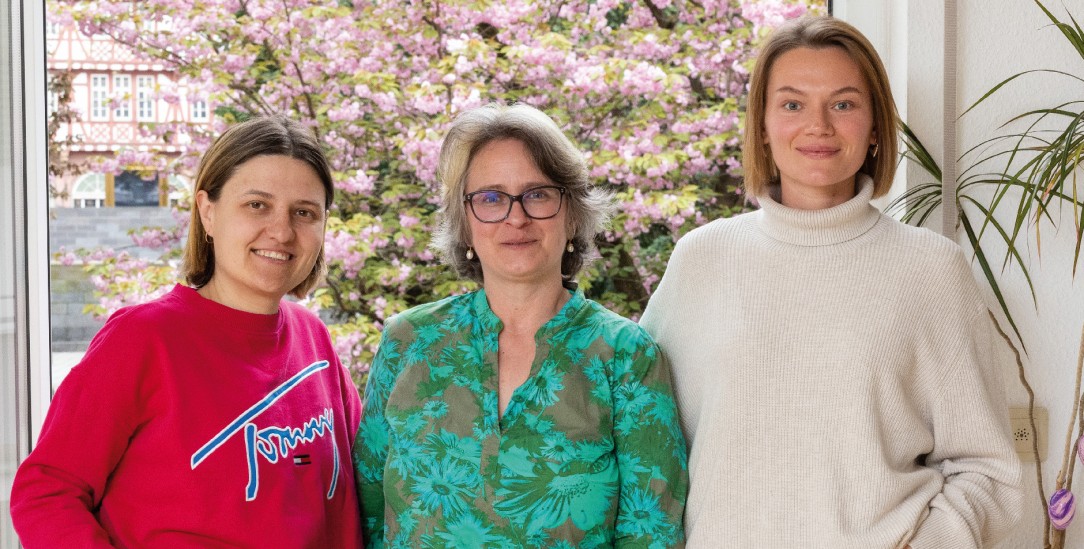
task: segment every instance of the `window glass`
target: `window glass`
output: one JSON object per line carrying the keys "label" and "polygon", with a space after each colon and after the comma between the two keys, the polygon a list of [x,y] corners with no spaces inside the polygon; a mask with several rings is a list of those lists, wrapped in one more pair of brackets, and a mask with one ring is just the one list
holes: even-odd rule
{"label": "window glass", "polygon": [[152,121],[155,119],[154,86],[154,77],[149,75],[137,76],[136,82],[137,92],[137,116],[139,121]]}
{"label": "window glass", "polygon": [[104,204],[106,193],[106,184],[105,175],[100,173],[82,175],[72,188],[72,196],[73,206],[79,208],[101,208]]}
{"label": "window glass", "polygon": [[191,104],[191,120],[195,122],[204,122],[208,120],[208,112],[207,103],[204,101],[193,101]]}
{"label": "window glass", "polygon": [[[18,427],[26,423],[19,418],[20,400],[18,377],[20,367],[18,359],[15,295],[17,285],[16,278],[20,264],[17,251],[25,248],[16,244],[16,235],[9,228],[15,226],[14,213],[16,209],[14,186],[6,182],[17,181],[12,148],[5,145],[16,141],[13,132],[10,53],[6,39],[0,42],[0,142],[6,143],[0,150],[0,211],[0,295],[0,396],[3,405],[0,410],[0,547],[18,547],[10,521],[9,498],[14,472],[19,459],[19,441],[24,435]],[[7,28],[8,9],[0,7],[0,28]]]}
{"label": "window glass", "polygon": [[[45,102],[44,48],[29,45],[45,43],[42,6],[31,2],[0,2],[0,28],[4,37],[0,41],[0,188],[0,547],[18,548],[19,543],[11,523],[9,498],[14,474],[20,459],[29,452],[33,425],[38,421],[33,405],[47,403],[49,394],[39,390],[35,368],[43,356],[33,356],[31,348],[36,342],[29,325],[41,317],[29,304],[32,296],[40,297],[44,293],[35,276],[40,274],[43,261],[29,261],[33,251],[31,235],[42,235],[46,216],[44,188],[36,189],[27,184],[44,173],[43,147],[39,149],[33,140],[43,134],[36,129],[45,128]],[[40,403],[31,398],[32,393],[41,398]],[[39,189],[41,194],[35,203],[35,194]],[[40,204],[40,215],[34,213]]]}
{"label": "window glass", "polygon": [[108,77],[103,74],[91,75],[91,120],[103,121],[108,119]]}
{"label": "window glass", "polygon": [[112,95],[116,105],[114,112],[114,120],[131,120],[131,75],[119,74],[113,76],[113,86]]}
{"label": "window glass", "polygon": [[158,178],[158,174],[154,172],[144,173],[138,171],[126,170],[114,177],[114,205],[119,207],[132,206],[158,206],[160,202],[160,194]]}

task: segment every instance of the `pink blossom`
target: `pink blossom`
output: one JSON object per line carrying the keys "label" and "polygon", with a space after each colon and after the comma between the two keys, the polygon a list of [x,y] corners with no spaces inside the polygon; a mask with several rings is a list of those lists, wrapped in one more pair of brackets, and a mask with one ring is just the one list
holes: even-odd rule
{"label": "pink blossom", "polygon": [[[604,234],[596,279],[619,268],[635,277],[648,293],[665,267],[640,246],[660,238],[669,241],[719,215],[720,193],[729,192],[718,182],[740,175],[741,106],[756,45],[769,28],[807,11],[805,0],[653,2],[674,24],[662,25],[645,3],[616,0],[519,0],[491,3],[482,11],[467,3],[353,2],[348,7],[335,0],[251,0],[212,0],[132,2],[121,0],[77,0],[62,3],[58,20],[74,20],[84,32],[107,32],[133,51],[168,67],[172,77],[159,79],[158,98],[176,107],[196,98],[240,115],[286,113],[310,125],[321,139],[334,173],[336,195],[324,244],[329,271],[327,286],[304,303],[328,318],[340,360],[358,374],[366,371],[385,319],[436,294],[473,288],[440,265],[427,245],[442,191],[436,167],[443,137],[456,114],[492,101],[528,103],[548,112],[584,153],[592,182],[619,194],[618,220]],[[107,312],[152,295],[175,282],[179,248],[187,232],[188,210],[175,211],[176,227],[152,228],[132,235],[135,244],[163,252],[157,260],[139,260],[115,251],[64,252],[57,262],[84,262],[101,291],[100,310]],[[94,164],[97,171],[115,173],[132,167],[193,177],[206,147],[234,120],[214,117],[209,130],[179,122],[145,126],[141,131],[150,140],[170,140],[182,149],[180,156],[125,149]],[[643,304],[621,304],[622,297],[612,302],[625,314]]]}

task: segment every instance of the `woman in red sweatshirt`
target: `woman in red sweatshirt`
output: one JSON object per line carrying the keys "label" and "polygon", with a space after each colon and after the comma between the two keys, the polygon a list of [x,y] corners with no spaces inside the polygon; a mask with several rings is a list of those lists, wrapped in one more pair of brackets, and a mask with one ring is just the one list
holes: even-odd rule
{"label": "woman in red sweatshirt", "polygon": [[11,516],[24,547],[360,547],[362,543],[350,451],[359,421],[359,397],[349,375],[336,357],[327,329],[315,315],[283,297],[303,297],[324,275],[323,238],[333,190],[329,166],[312,132],[286,117],[261,117],[236,125],[221,135],[204,156],[196,177],[195,200],[184,260],[186,282],[156,301],[123,309],[112,316],[56,392],[37,445],[17,471],[11,498]]}

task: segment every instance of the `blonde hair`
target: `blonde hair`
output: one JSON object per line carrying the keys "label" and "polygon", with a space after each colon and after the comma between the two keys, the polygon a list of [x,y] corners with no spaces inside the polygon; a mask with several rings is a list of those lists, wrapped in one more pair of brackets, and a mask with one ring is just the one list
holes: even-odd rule
{"label": "blonde hair", "polygon": [[[898,145],[897,133],[898,115],[884,66],[870,42],[853,25],[829,16],[805,16],[786,23],[774,31],[762,46],[751,78],[742,155],[744,174],[744,186],[749,194],[756,196],[762,194],[767,186],[776,180],[778,171],[770,152],[764,141],[764,128],[768,81],[774,64],[783,53],[800,48],[821,49],[834,47],[844,50],[861,72],[870,89],[876,145],[868,154],[859,171],[873,177],[875,198],[887,193],[893,181],[897,165]],[[872,150],[878,151],[873,157]]]}

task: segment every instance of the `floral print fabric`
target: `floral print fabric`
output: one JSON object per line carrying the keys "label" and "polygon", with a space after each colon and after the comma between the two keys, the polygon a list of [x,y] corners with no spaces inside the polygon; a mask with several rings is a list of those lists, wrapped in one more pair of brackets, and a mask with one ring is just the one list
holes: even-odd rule
{"label": "floral print fabric", "polygon": [[502,324],[489,307],[484,290],[417,307],[390,320],[370,372],[354,456],[368,547],[540,547],[544,548],[671,547],[683,544],[682,515],[688,484],[685,442],[681,433],[667,365],[654,342],[636,324],[575,293],[558,314],[535,334],[536,354],[529,377],[513,394],[502,418],[498,413],[497,346]]}

